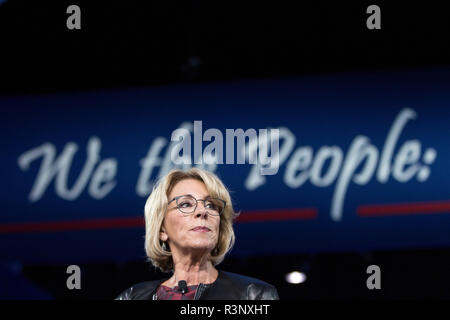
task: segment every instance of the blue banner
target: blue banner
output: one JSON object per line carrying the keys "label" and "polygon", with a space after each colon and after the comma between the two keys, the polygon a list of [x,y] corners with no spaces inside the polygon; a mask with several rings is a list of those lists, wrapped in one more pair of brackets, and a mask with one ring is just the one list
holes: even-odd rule
{"label": "blue banner", "polygon": [[[450,126],[450,70],[441,69],[314,76],[290,79],[243,81],[230,83],[186,85],[77,93],[67,93],[1,98],[3,150],[0,165],[2,169],[0,229],[0,260],[32,263],[70,263],[145,259],[143,238],[145,233],[143,222],[144,204],[156,179],[173,168],[191,165],[175,165],[171,159],[172,135],[176,129],[185,128],[190,134],[193,166],[200,166],[216,173],[230,189],[235,209],[241,213],[235,224],[236,240],[232,255],[268,255],[331,251],[360,251],[409,248],[450,247]],[[257,164],[237,162],[238,149],[230,150],[225,143],[228,132],[268,129],[279,129],[279,167],[276,174],[261,175]],[[211,132],[222,139],[225,157],[233,153],[234,163],[212,164],[195,164],[195,151],[205,151],[212,142]]]}

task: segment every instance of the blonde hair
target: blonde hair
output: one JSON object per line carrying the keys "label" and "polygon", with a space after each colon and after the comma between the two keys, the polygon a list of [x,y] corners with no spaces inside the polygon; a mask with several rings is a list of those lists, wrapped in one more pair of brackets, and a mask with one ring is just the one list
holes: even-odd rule
{"label": "blonde hair", "polygon": [[209,253],[208,258],[215,266],[222,262],[225,256],[233,247],[235,240],[235,236],[232,224],[234,219],[238,214],[234,212],[230,195],[228,190],[219,178],[213,173],[197,168],[192,168],[186,171],[178,169],[171,170],[168,174],[160,179],[155,185],[152,192],[148,198],[145,205],[145,251],[150,262],[156,267],[167,273],[173,269],[172,253],[163,249],[160,237],[160,233],[167,209],[168,203],[168,196],[175,185],[179,182],[186,179],[195,179],[204,183],[210,196],[220,198],[226,201],[226,205],[220,217],[220,221],[218,242],[215,248]]}

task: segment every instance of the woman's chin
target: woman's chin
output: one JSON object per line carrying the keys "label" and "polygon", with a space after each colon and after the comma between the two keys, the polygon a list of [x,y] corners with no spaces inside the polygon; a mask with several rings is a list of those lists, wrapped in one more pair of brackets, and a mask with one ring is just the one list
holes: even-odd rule
{"label": "woman's chin", "polygon": [[193,244],[187,248],[189,249],[187,250],[196,251],[205,251],[206,253],[209,252],[213,250],[213,247],[209,244],[199,243],[195,243],[197,244]]}

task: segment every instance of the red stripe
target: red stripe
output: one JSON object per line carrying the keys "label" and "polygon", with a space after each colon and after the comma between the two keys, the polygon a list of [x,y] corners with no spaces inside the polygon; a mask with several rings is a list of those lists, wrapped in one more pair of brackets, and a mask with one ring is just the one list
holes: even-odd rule
{"label": "red stripe", "polygon": [[306,208],[302,209],[284,209],[274,210],[246,212],[241,214],[237,217],[236,222],[248,222],[271,221],[291,220],[304,219],[312,219],[316,218],[318,214],[318,210],[315,208]]}
{"label": "red stripe", "polygon": [[64,231],[100,229],[128,228],[129,227],[140,227],[144,226],[144,217],[131,217],[129,218],[117,218],[97,219],[83,220],[61,221],[40,222],[22,223],[4,224],[0,225],[0,233],[9,233],[32,232],[41,232]]}
{"label": "red stripe", "polygon": [[[81,220],[41,222],[0,224],[0,234],[9,233],[40,232],[69,231],[100,229],[144,227],[144,217],[128,217],[126,218],[114,218]],[[450,201],[440,201],[436,202],[430,202],[391,204],[363,205],[357,207],[357,214],[362,217],[400,215],[440,213],[450,213]],[[251,222],[272,221],[313,219],[317,217],[319,211],[315,208],[304,208],[302,209],[286,209],[259,211],[249,211],[241,214],[237,217],[236,222]]]}
{"label": "red stripe", "polygon": [[[4,224],[0,224],[0,234],[11,233],[42,232],[69,231],[101,229],[129,228],[145,226],[144,217],[129,217],[127,218],[117,218],[95,219],[83,220],[61,221],[35,222]],[[237,217],[236,222],[249,222],[266,221],[283,220],[306,219],[312,219],[317,217],[317,209],[307,209],[288,209],[264,211],[252,212],[247,212]]]}
{"label": "red stripe", "polygon": [[358,206],[357,210],[357,214],[362,217],[364,217],[394,215],[426,214],[435,213],[450,213],[450,201],[438,201],[434,202],[422,202],[412,203],[390,204],[366,205]]}

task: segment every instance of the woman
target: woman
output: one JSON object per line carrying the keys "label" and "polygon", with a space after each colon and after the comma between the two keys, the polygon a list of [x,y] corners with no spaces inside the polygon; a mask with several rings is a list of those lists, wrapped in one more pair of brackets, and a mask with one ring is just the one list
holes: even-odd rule
{"label": "woman", "polygon": [[173,272],[172,276],[164,279],[144,282],[134,285],[123,292],[115,299],[122,300],[145,300],[149,299],[176,300],[278,300],[278,293],[274,286],[257,279],[229,272],[219,271],[215,268],[232,248],[235,238],[232,223],[235,215],[228,190],[215,174],[197,168],[193,168],[187,171],[171,170],[154,188],[145,205],[145,219],[146,225],[145,250],[150,261],[164,272]]}

